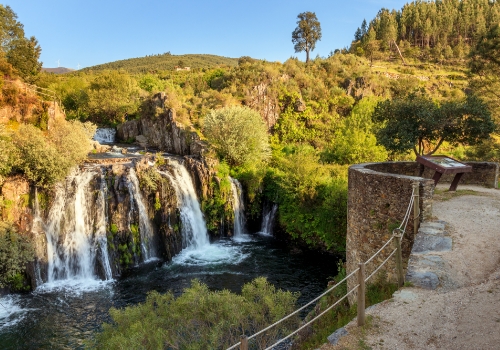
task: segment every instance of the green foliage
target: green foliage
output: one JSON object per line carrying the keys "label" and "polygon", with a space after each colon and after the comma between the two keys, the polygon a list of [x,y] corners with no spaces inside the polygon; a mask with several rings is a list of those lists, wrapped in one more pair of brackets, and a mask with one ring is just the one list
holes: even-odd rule
{"label": "green foliage", "polygon": [[407,97],[381,102],[377,105],[374,114],[374,120],[382,125],[377,134],[378,141],[390,151],[396,153],[401,153],[413,149],[415,154],[433,154],[444,141],[454,144],[459,143],[473,145],[478,144],[481,140],[489,138],[489,134],[493,132],[495,127],[490,114],[485,104],[478,98],[472,95],[461,101],[449,101],[438,105],[425,96],[412,94]]}
{"label": "green foliage", "polygon": [[118,233],[118,226],[116,224],[112,223],[110,226],[110,231],[113,235],[117,235],[115,234]]}
{"label": "green foliage", "polygon": [[299,52],[306,51],[306,63],[309,62],[309,53],[315,49],[316,42],[321,39],[322,35],[321,30],[321,26],[314,12],[306,12],[300,13],[297,17],[297,26],[292,34],[292,42],[294,45],[295,52]]}
{"label": "green foliage", "polygon": [[302,147],[298,148],[285,148],[274,156],[274,167],[269,170],[265,180],[265,195],[270,201],[279,203],[279,222],[292,238],[299,239],[311,246],[341,251],[345,250],[345,240],[347,220],[347,178],[345,169],[335,165],[320,165],[318,156],[315,150],[310,147]]}
{"label": "green foliage", "polygon": [[[187,349],[205,349],[226,348],[238,342],[242,333],[250,335],[293,311],[298,294],[278,290],[261,277],[243,286],[241,295],[234,294],[226,290],[220,291],[210,291],[206,285],[194,280],[189,288],[185,289],[183,294],[176,299],[171,292],[162,295],[156,292],[151,292],[144,303],[120,310],[112,308],[110,312],[114,324],[104,324],[102,332],[97,335],[93,346],[98,349],[158,349],[162,348]],[[256,338],[259,349],[268,346],[298,325],[298,317],[292,317],[274,330]]]}
{"label": "green foliage", "polygon": [[388,155],[384,147],[377,145],[377,140],[373,132],[374,126],[371,117],[377,103],[377,99],[364,98],[353,109],[350,115],[342,121],[336,133],[336,136],[331,145],[322,153],[321,158],[327,162],[345,165],[368,162],[377,162],[386,160]]}
{"label": "green foliage", "polygon": [[26,279],[25,275],[26,264],[34,260],[34,248],[27,238],[17,233],[15,227],[10,223],[0,221],[0,288],[5,288],[7,287],[15,291],[28,290],[30,287]]}
{"label": "green foliage", "polygon": [[133,74],[166,71],[174,70],[175,66],[179,66],[179,61],[182,60],[182,68],[187,66],[193,69],[204,69],[222,66],[235,66],[237,63],[237,59],[205,54],[197,54],[173,55],[168,52],[163,54],[151,55],[144,57],[127,59],[85,68],[83,71],[88,71],[99,72],[105,70],[119,70],[121,69]]}
{"label": "green foliage", "polygon": [[13,137],[13,143],[19,153],[19,161],[16,168],[22,172],[27,178],[38,186],[43,187],[48,187],[61,180],[66,176],[73,167],[84,160],[91,148],[89,136],[95,128],[90,124],[83,124],[77,121],[68,122],[61,120],[54,124],[46,138],[42,131],[31,125],[21,125]]}
{"label": "green foliage", "polygon": [[104,71],[91,82],[87,93],[88,97],[88,103],[87,108],[92,121],[98,123],[112,123],[123,122],[125,114],[134,114],[137,110],[139,106],[139,89],[136,81],[124,72],[118,71]]}
{"label": "green foliage", "polygon": [[268,137],[266,127],[262,120],[261,116],[256,112],[247,107],[234,106],[211,111],[205,118],[203,131],[206,136],[221,158],[225,160],[231,165],[236,166],[248,163],[256,164],[264,161],[268,158],[269,152]]}
{"label": "green foliage", "polygon": [[14,68],[15,72],[27,82],[33,83],[41,70],[42,63],[38,61],[41,53],[41,49],[35,37],[25,38],[24,33],[23,25],[17,21],[17,16],[9,6],[0,5],[0,49],[5,55],[7,62]]}
{"label": "green foliage", "polygon": [[161,175],[157,172],[156,167],[148,167],[142,170],[138,173],[139,177],[139,182],[140,188],[149,193],[158,191],[158,186],[161,182]]}
{"label": "green foliage", "polygon": [[205,216],[206,225],[208,230],[215,234],[219,233],[220,224],[223,220],[231,222],[234,218],[234,213],[230,205],[231,191],[231,184],[229,178],[229,166],[224,162],[220,162],[217,168],[217,179],[212,178],[210,185],[213,194],[208,198],[203,198],[201,206]]}

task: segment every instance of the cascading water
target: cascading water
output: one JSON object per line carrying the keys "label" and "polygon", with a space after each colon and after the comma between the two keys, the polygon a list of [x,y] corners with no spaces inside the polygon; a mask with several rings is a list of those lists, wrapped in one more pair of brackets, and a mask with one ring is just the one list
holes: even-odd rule
{"label": "cascading water", "polygon": [[115,141],[116,129],[112,128],[98,128],[95,133],[93,139],[93,140],[97,141],[101,144],[114,143]]}
{"label": "cascading water", "polygon": [[[53,282],[57,280],[76,279],[95,279],[96,253],[96,246],[101,244],[101,249],[106,250],[105,241],[105,229],[101,228],[104,218],[96,220],[92,214],[92,209],[94,202],[94,195],[89,183],[96,177],[97,173],[93,171],[83,170],[75,170],[73,174],[67,178],[66,182],[57,185],[54,203],[49,213],[48,220],[45,230],[47,239],[48,271],[48,282]],[[104,206],[104,194],[101,187],[100,195],[102,199],[100,209]],[[107,259],[107,254],[103,254],[102,259]],[[103,266],[109,265],[109,260]],[[109,270],[106,277],[111,275]],[[97,232],[93,231],[97,225]]]}
{"label": "cascading water", "polygon": [[141,237],[141,250],[145,261],[149,260],[156,257],[154,242],[154,231],[148,216],[145,204],[141,194],[138,179],[134,169],[130,167],[129,176],[129,181],[127,185],[131,199],[131,208],[129,214],[129,229],[134,206],[134,201],[137,205],[139,217],[139,230]]}
{"label": "cascading water", "polygon": [[240,236],[245,233],[245,221],[244,210],[243,191],[242,187],[238,180],[234,179],[230,177],[231,187],[233,197],[234,219],[234,236],[236,237]]}
{"label": "cascading water", "polygon": [[160,170],[160,174],[167,176],[175,188],[182,225],[183,247],[196,250],[205,246],[209,245],[209,240],[205,222],[203,216],[193,184],[191,177],[186,168],[177,160],[172,158],[168,160],[172,168],[172,174]]}
{"label": "cascading water", "polygon": [[[38,190],[35,186],[34,200],[33,215],[33,219],[32,232],[34,235],[36,237],[43,234],[43,221],[40,215],[39,201],[38,196]],[[35,279],[37,287],[38,286],[44,283],[41,276],[40,265],[38,259],[35,259]],[[35,242],[40,242],[40,239],[35,239]]]}
{"label": "cascading water", "polygon": [[101,173],[100,180],[100,190],[98,194],[97,202],[96,221],[96,231],[95,235],[100,249],[101,255],[101,259],[106,280],[112,279],[112,273],[111,266],[109,260],[107,241],[106,229],[107,225],[107,198],[108,190],[107,183],[105,177],[103,173]]}
{"label": "cascading water", "polygon": [[261,233],[267,235],[272,235],[273,227],[276,214],[278,207],[278,206],[275,202],[269,209],[269,205],[264,206],[263,217],[262,223],[261,226]]}

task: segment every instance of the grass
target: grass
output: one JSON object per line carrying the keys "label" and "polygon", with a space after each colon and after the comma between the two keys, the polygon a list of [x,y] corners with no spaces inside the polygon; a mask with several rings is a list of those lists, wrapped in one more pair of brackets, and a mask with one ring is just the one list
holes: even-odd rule
{"label": "grass", "polygon": [[456,197],[467,195],[476,195],[480,194],[477,191],[471,190],[466,189],[453,191],[437,189],[437,187],[434,192],[434,194],[433,198],[437,200],[444,201],[449,200]]}

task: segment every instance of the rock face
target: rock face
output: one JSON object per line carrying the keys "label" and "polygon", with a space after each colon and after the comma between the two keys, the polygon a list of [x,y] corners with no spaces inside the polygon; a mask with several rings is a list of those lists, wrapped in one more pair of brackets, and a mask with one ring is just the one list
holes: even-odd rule
{"label": "rock face", "polygon": [[151,101],[146,102],[145,114],[139,119],[125,122],[117,127],[117,139],[123,141],[129,141],[134,140],[142,147],[151,147],[163,151],[177,155],[195,155],[199,156],[203,155],[206,151],[207,146],[194,131],[188,131],[183,126],[176,122],[175,111],[164,106],[167,98],[164,93],[159,93],[154,96]]}

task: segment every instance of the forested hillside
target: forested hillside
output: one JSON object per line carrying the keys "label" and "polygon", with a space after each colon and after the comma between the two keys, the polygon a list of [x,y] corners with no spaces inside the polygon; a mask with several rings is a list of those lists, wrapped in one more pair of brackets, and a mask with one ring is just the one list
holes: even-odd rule
{"label": "forested hillside", "polygon": [[111,62],[86,68],[82,71],[91,71],[114,70],[122,69],[132,74],[141,73],[152,73],[167,70],[174,70],[176,66],[182,68],[189,67],[192,69],[203,68],[211,68],[219,66],[235,66],[237,63],[237,59],[214,55],[204,54],[195,54],[173,55],[168,52],[163,54],[158,54],[137,58],[133,58]]}
{"label": "forested hillside", "polygon": [[364,21],[355,33],[354,40],[350,50],[354,53],[377,59],[398,56],[396,43],[405,59],[417,59],[425,61],[445,62],[465,60],[470,51],[487,32],[493,26],[500,22],[500,5],[497,1],[483,0],[438,0],[436,1],[415,1],[407,4],[400,10],[381,9],[375,18],[368,23]]}

